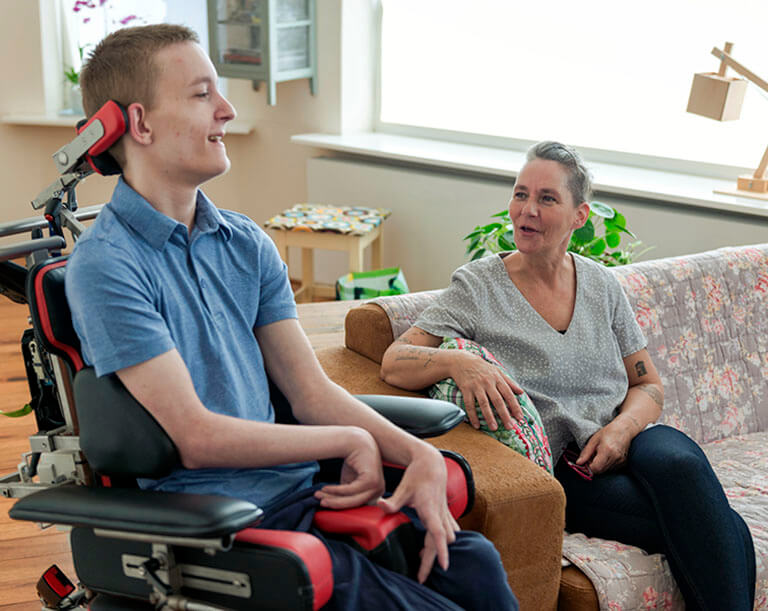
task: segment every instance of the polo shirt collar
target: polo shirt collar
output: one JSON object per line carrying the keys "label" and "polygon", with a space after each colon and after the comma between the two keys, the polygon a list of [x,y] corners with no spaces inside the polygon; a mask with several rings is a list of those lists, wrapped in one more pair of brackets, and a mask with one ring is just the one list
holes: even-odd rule
{"label": "polo shirt collar", "polygon": [[[109,204],[110,209],[148,242],[155,249],[162,250],[177,228],[181,227],[186,235],[186,227],[181,223],[159,212],[144,198],[123,180],[122,175],[118,181]],[[220,229],[225,239],[229,240],[232,236],[232,230],[219,211],[202,191],[198,189],[197,194],[197,206],[195,218],[195,229],[201,233],[212,233]]]}

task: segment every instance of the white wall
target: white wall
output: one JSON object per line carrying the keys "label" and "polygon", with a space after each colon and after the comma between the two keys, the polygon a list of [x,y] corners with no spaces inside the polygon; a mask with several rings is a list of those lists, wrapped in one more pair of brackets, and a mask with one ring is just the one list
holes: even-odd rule
{"label": "white wall", "polygon": [[[259,222],[296,203],[306,201],[305,161],[319,151],[291,144],[290,137],[296,133],[315,132],[340,133],[344,127],[364,128],[367,117],[358,115],[353,125],[342,121],[342,98],[353,94],[344,94],[342,87],[345,81],[354,91],[359,84],[359,72],[371,68],[369,55],[348,51],[349,61],[342,56],[342,45],[353,46],[354,41],[342,40],[342,20],[360,21],[359,27],[370,27],[372,8],[370,0],[319,0],[317,17],[319,89],[316,96],[311,96],[307,79],[277,84],[277,106],[266,104],[266,87],[254,92],[249,80],[228,79],[228,96],[237,109],[239,117],[252,123],[256,129],[249,135],[230,134],[226,138],[227,149],[233,165],[230,172],[207,183],[203,188],[219,206],[243,212]],[[43,71],[46,56],[41,38],[41,0],[0,0],[0,57],[6,72],[0,92],[0,115],[42,113],[46,110],[45,79],[64,79],[61,70]],[[0,206],[0,224],[36,214],[28,203],[58,175],[50,155],[75,136],[74,128],[0,124],[0,184],[4,185]],[[108,201],[115,179],[91,176],[78,189],[80,205],[88,205]]]}
{"label": "white wall", "polygon": [[[466,261],[463,237],[478,224],[491,221],[490,215],[506,208],[513,182],[472,175],[462,175],[440,170],[409,168],[357,160],[319,157],[307,160],[308,201],[337,205],[359,205],[390,208],[394,213],[383,224],[383,266],[402,266],[411,290],[424,290],[446,286],[453,270]],[[681,255],[724,246],[768,242],[768,219],[646,201],[623,199],[598,193],[597,198],[617,208],[627,217],[629,226],[644,243],[655,247],[644,259]],[[322,251],[316,257],[316,276],[318,281],[330,283],[346,272],[346,254]],[[300,266],[299,251],[290,253],[291,274],[297,277]]]}

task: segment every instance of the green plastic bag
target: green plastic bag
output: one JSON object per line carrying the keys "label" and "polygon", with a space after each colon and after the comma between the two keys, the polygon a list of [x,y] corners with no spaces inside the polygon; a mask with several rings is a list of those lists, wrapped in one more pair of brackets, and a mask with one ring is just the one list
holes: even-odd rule
{"label": "green plastic bag", "polygon": [[400,267],[389,268],[365,272],[351,272],[339,278],[336,283],[336,299],[341,300],[368,299],[384,296],[405,294],[409,292],[405,277]]}

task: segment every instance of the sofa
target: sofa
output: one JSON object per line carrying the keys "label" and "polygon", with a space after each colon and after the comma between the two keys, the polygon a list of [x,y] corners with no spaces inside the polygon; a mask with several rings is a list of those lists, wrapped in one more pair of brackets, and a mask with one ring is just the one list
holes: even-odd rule
{"label": "sofa", "polygon": [[[768,244],[732,247],[697,254],[638,263],[613,269],[627,294],[648,343],[648,349],[665,385],[665,404],[661,422],[684,431],[703,446],[734,508],[743,516],[753,534],[757,563],[756,609],[768,610]],[[649,555],[638,548],[563,531],[565,499],[559,483],[545,471],[483,433],[465,424],[430,442],[460,452],[469,460],[474,472],[476,487],[475,507],[460,526],[482,532],[496,544],[523,610],[575,610],[684,609],[682,599],[663,555]],[[438,290],[373,300],[350,310],[345,320],[345,345],[318,350],[318,357],[329,377],[353,393],[414,394],[388,385],[379,378],[379,362],[388,345],[414,322],[420,311],[437,296]]]}

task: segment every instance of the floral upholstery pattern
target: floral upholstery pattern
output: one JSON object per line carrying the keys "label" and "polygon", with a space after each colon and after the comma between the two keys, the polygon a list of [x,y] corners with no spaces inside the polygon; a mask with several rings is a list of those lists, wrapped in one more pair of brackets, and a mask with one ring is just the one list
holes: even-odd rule
{"label": "floral upholstery pattern", "polygon": [[[566,534],[563,545],[563,556],[575,565],[590,578],[597,592],[601,611],[625,611],[639,609],[663,609],[671,611],[683,611],[685,606],[663,554],[648,554],[639,548],[596,538],[588,538],[582,534]],[[756,599],[754,609],[764,611],[768,609],[768,431],[723,439],[704,445],[703,448],[724,488],[731,505],[744,519],[751,531],[755,548],[757,567]]]}
{"label": "floral upholstery pattern", "polygon": [[768,245],[750,247],[726,248],[699,254],[634,264],[615,269],[648,342],[648,350],[664,383],[665,405],[661,421],[683,431],[701,444],[736,435],[768,430],[768,277]]}
{"label": "floral upholstery pattern", "polygon": [[[691,255],[632,264],[614,269],[630,301],[638,321],[648,341],[648,349],[665,387],[665,405],[660,421],[683,431],[701,444],[725,490],[732,506],[744,518],[753,536],[757,561],[756,610],[768,610],[768,245],[727,248]],[[564,538],[563,555],[593,580],[601,610],[624,611],[631,609],[685,609],[682,599],[663,554],[649,555],[639,548],[570,533]]]}
{"label": "floral upholstery pattern", "polygon": [[[702,446],[724,488],[733,508],[741,514],[753,534],[757,563],[755,610],[768,611],[768,244],[752,246],[730,247],[693,255],[642,262],[614,269],[648,341],[648,349],[665,387],[665,405],[660,421],[685,432]],[[565,536],[562,555],[591,578],[597,592],[601,611],[626,611],[632,609],[684,609],[682,598],[662,554],[650,555],[635,547],[573,533]],[[395,338],[408,329],[423,308],[435,298],[435,291],[375,300],[388,313]]]}

